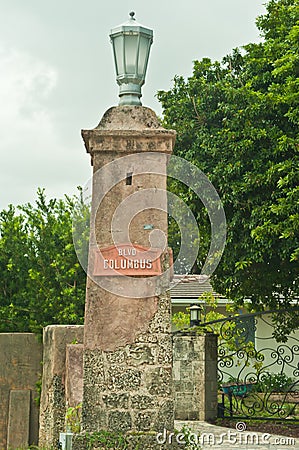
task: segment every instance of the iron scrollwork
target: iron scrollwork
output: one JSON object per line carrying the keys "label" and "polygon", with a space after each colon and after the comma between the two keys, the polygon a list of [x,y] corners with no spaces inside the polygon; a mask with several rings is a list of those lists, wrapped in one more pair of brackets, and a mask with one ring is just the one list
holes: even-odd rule
{"label": "iron scrollwork", "polygon": [[284,342],[276,342],[274,328],[271,319],[270,311],[243,315],[202,324],[206,331],[215,331],[215,325],[217,321],[218,345],[218,374],[219,390],[221,398],[219,413],[222,417],[233,417],[247,419],[269,420],[270,419],[299,421],[299,342],[296,333],[292,333]]}

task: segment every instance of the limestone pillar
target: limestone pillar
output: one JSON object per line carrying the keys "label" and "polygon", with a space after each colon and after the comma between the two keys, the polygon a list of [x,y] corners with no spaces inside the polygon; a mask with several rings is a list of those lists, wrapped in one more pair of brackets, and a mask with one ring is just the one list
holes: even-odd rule
{"label": "limestone pillar", "polygon": [[172,380],[171,302],[168,291],[169,275],[160,276],[169,266],[169,253],[167,249],[167,223],[166,166],[174,144],[175,132],[161,127],[154,112],[142,106],[120,106],[109,109],[95,129],[82,131],[86,149],[91,156],[94,171],[92,201],[91,236],[85,313],[82,430],[88,432],[104,430],[130,432],[156,432],[173,429],[174,414]]}
{"label": "limestone pillar", "polygon": [[174,333],[173,342],[173,369],[175,408],[175,420],[195,420],[206,421],[215,420],[217,416],[217,408],[218,404],[217,397],[217,336],[211,333],[200,335],[193,331],[182,331]]}

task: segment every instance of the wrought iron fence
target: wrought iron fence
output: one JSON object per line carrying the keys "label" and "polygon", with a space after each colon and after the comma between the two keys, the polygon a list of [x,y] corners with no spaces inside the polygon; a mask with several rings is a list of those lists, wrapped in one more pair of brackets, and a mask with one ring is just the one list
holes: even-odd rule
{"label": "wrought iron fence", "polygon": [[295,311],[278,310],[250,314],[246,314],[201,324],[206,331],[218,332],[218,364],[219,404],[218,413],[219,417],[266,420],[272,419],[281,420],[299,421],[299,329],[289,334],[282,342],[278,342],[272,318],[274,314],[291,314]]}

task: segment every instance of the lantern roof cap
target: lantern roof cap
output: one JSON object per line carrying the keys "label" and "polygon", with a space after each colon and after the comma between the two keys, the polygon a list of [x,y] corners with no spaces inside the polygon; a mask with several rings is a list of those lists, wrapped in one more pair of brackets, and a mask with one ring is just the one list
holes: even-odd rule
{"label": "lantern roof cap", "polygon": [[142,33],[146,34],[150,36],[153,36],[153,30],[148,28],[145,26],[136,21],[135,17],[135,11],[134,13],[133,11],[129,13],[130,17],[130,19],[123,23],[111,29],[111,33],[110,36],[119,33],[123,32],[138,31]]}

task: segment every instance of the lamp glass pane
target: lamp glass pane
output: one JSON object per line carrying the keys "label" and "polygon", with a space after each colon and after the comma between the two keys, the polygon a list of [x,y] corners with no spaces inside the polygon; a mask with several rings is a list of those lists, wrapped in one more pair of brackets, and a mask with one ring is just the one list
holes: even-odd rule
{"label": "lamp glass pane", "polygon": [[116,71],[117,75],[123,74],[124,73],[123,56],[123,36],[118,36],[114,38],[113,39],[114,50],[116,62]]}
{"label": "lamp glass pane", "polygon": [[196,321],[198,318],[198,311],[199,310],[190,308],[190,318],[192,321]]}
{"label": "lamp glass pane", "polygon": [[125,56],[126,64],[125,73],[134,75],[136,72],[136,56],[137,50],[138,36],[136,35],[125,35]]}
{"label": "lamp glass pane", "polygon": [[147,59],[150,45],[150,40],[144,36],[140,36],[139,56],[138,61],[138,75],[140,75],[144,78],[145,76]]}

